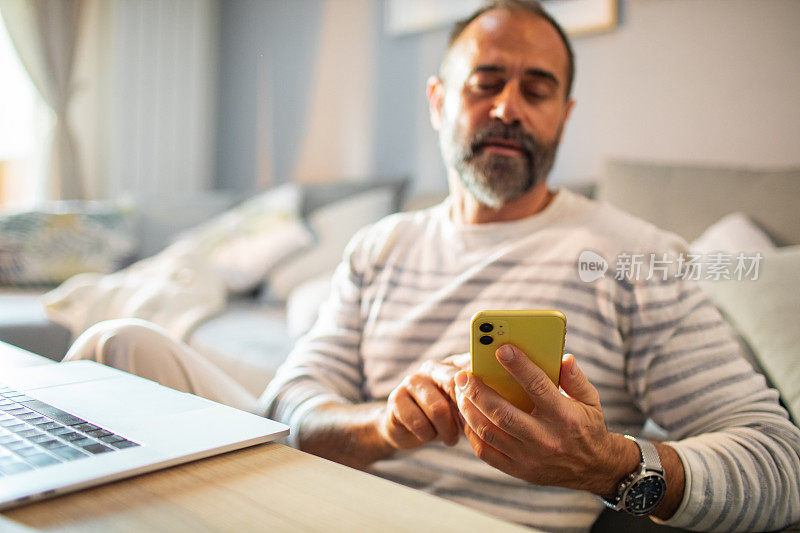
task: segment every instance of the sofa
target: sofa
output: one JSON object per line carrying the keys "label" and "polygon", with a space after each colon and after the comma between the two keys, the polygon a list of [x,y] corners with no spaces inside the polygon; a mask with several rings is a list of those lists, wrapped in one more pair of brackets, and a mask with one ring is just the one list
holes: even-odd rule
{"label": "sofa", "polygon": [[[278,295],[265,284],[259,283],[256,287],[228,294],[225,309],[194,325],[182,339],[200,350],[255,392],[269,379],[288,353],[297,334],[290,334],[286,318],[287,294]],[[304,273],[310,279],[333,270],[340,259],[345,244],[359,227],[401,209],[405,202],[408,180],[404,178],[384,178],[366,182],[340,181],[335,183],[297,186],[297,201],[300,221],[310,230],[310,242],[299,248],[300,255],[314,252]],[[158,254],[194,229],[229,214],[250,196],[227,191],[213,191],[202,195],[168,198],[143,198],[126,204],[126,209],[136,214],[133,235],[135,254],[124,258],[123,265],[128,267]],[[41,298],[56,286],[28,283],[20,285],[0,285],[0,340],[55,360],[62,359],[77,332],[49,318]],[[64,206],[44,208],[45,213],[70,211],[74,216],[97,210],[94,205],[68,203]],[[292,275],[284,270],[282,284]],[[289,279],[291,287],[304,280]],[[313,224],[320,224],[315,235]],[[0,237],[0,252],[4,243]]]}
{"label": "sofa", "polygon": [[[688,243],[706,240],[705,251],[713,250],[716,242],[730,250],[764,253],[762,280],[754,283],[737,282],[707,283],[709,293],[739,334],[743,350],[755,368],[777,388],[796,423],[800,412],[800,364],[800,338],[797,323],[800,318],[800,286],[789,274],[800,257],[800,217],[796,216],[800,190],[800,169],[765,170],[614,160],[607,163],[605,174],[599,184],[572,187],[582,194],[610,203],[683,237]],[[185,340],[256,395],[260,392],[289,352],[296,338],[310,327],[329,286],[327,280],[353,227],[328,223],[329,229],[342,233],[322,260],[312,253],[307,262],[315,267],[301,273],[289,289],[276,291],[269,280],[254,290],[229,298],[224,311],[209,317],[192,329]],[[64,355],[74,333],[48,319],[39,300],[43,289],[0,288],[0,339],[57,360]],[[216,192],[197,198],[165,199],[141,203],[139,227],[141,241],[137,258],[146,257],[160,251],[185,230],[221,213],[243,200],[236,194]],[[389,199],[371,218],[404,208],[425,207],[443,198],[445,193],[410,199],[406,198],[406,180],[388,180],[365,183],[349,183],[303,187],[301,213],[306,221],[325,207],[371,190],[386,190]],[[598,520],[593,531],[613,531],[623,527],[639,530],[669,530],[648,521],[606,512]],[[733,225],[725,216],[737,213]],[[649,428],[657,436],[659,427]]]}

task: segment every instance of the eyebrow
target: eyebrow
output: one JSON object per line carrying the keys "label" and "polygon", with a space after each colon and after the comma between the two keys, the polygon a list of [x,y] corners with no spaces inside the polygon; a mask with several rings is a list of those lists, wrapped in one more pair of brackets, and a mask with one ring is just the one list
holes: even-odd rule
{"label": "eyebrow", "polygon": [[[557,86],[561,85],[558,79],[553,73],[543,69],[535,68],[530,68],[525,70],[525,75],[546,79],[552,82]],[[479,72],[502,73],[506,72],[506,68],[502,66],[493,64],[483,64],[475,67],[472,71],[473,74]]]}

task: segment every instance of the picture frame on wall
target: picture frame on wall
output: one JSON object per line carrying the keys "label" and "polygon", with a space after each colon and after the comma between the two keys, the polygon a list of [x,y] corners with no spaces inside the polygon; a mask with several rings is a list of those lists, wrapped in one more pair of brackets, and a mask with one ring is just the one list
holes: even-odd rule
{"label": "picture frame on wall", "polygon": [[[395,35],[402,35],[443,28],[470,14],[484,4],[484,0],[387,0],[385,25],[388,33]],[[618,24],[618,0],[542,0],[542,4],[570,36],[589,34],[613,30]]]}

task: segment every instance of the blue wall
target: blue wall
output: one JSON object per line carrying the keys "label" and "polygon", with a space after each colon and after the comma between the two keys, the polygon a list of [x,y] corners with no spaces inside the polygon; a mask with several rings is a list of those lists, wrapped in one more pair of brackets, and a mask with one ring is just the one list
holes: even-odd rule
{"label": "blue wall", "polygon": [[[266,1],[224,0],[220,5],[220,68],[218,120],[217,188],[251,190],[256,188],[259,165],[259,149],[271,154],[274,182],[289,180],[306,120],[307,102],[311,91],[310,82],[323,4],[320,0],[270,0]],[[258,146],[271,141],[259,134],[259,126],[265,119],[265,112],[272,113],[274,124],[278,125],[271,134],[272,146]]]}
{"label": "blue wall", "polygon": [[[271,156],[273,183],[285,182],[291,178],[306,123],[310,118],[307,113],[324,0],[272,0],[266,1],[226,0],[220,3],[220,72],[218,120],[217,188],[252,190],[257,188],[259,168],[259,149]],[[438,68],[439,57],[446,40],[446,29],[396,38],[383,32],[384,2],[379,1],[373,10],[372,36],[374,84],[371,171],[378,178],[408,176],[416,179],[416,189],[439,190],[446,188],[445,171],[438,155],[437,137],[427,121],[426,78]],[[270,138],[259,137],[259,124],[275,124]],[[263,115],[272,112],[271,121]]]}

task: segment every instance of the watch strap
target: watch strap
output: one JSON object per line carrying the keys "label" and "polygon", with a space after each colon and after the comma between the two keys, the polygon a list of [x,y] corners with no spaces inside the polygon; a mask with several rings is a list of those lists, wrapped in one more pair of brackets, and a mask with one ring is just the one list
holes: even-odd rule
{"label": "watch strap", "polygon": [[661,464],[659,455],[655,446],[653,443],[647,440],[641,439],[628,435],[624,435],[624,437],[635,442],[640,450],[642,461],[642,466],[647,470],[655,470],[663,472],[663,468]]}

